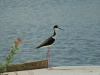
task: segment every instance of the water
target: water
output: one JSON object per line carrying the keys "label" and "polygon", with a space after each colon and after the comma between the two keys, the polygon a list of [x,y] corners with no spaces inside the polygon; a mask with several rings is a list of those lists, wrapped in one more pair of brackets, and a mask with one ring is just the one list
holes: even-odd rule
{"label": "water", "polygon": [[15,0],[17,1],[9,0],[0,0],[0,63],[3,62],[6,57],[5,54],[10,54],[11,49],[8,47],[13,46],[14,46],[14,40],[17,40],[17,38],[20,38],[24,41],[20,43],[18,47],[21,50],[16,51],[17,54],[16,54],[12,60],[14,62],[10,63],[13,64],[27,62],[39,60],[46,59],[47,48],[33,49],[37,46],[42,43],[42,42],[53,34],[53,26],[56,25],[65,30],[66,31],[59,30],[57,31],[57,35],[55,43],[50,47],[51,65],[54,66],[81,66],[96,65],[100,65],[100,0],[52,0]]}

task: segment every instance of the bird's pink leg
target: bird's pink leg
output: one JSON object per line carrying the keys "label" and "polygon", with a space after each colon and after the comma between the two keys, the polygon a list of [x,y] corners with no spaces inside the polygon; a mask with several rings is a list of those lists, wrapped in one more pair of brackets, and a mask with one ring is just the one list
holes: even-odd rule
{"label": "bird's pink leg", "polygon": [[49,63],[50,61],[49,50],[49,46],[48,48],[48,52],[47,53],[49,57]]}
{"label": "bird's pink leg", "polygon": [[[50,57],[49,52],[49,48],[48,46],[47,57],[46,55],[47,59],[49,57],[50,68],[51,70],[51,66]],[[47,60],[46,63],[47,65]],[[48,70],[48,67],[47,68]]]}
{"label": "bird's pink leg", "polygon": [[48,49],[47,55],[49,55],[49,46]]}
{"label": "bird's pink leg", "polygon": [[[49,56],[49,46],[48,49],[46,57],[47,59]],[[46,66],[47,64],[48,58],[47,60],[46,58]],[[48,67],[47,68],[48,70]]]}
{"label": "bird's pink leg", "polygon": [[50,67],[51,70],[51,65],[50,58],[49,56]]}
{"label": "bird's pink leg", "polygon": [[49,58],[50,68],[51,70],[51,64],[50,59],[49,50],[49,46],[48,49],[48,54]]}

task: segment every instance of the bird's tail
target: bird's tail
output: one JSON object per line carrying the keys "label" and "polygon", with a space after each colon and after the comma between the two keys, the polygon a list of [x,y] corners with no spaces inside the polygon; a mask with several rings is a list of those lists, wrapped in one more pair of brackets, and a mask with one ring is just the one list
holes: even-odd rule
{"label": "bird's tail", "polygon": [[34,49],[38,49],[36,48],[38,47],[34,48]]}
{"label": "bird's tail", "polygon": [[38,49],[38,47],[37,47],[33,49]]}
{"label": "bird's tail", "polygon": [[32,47],[30,48],[38,49],[38,47]]}

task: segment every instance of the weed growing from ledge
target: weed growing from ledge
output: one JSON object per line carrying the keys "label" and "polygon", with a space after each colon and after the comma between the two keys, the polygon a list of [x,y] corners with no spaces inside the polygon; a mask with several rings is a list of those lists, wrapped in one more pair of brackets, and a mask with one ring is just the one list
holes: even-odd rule
{"label": "weed growing from ledge", "polygon": [[11,60],[14,56],[16,54],[15,51],[20,49],[18,47],[18,46],[20,42],[24,41],[19,38],[17,38],[18,42],[16,41],[14,41],[15,45],[15,47],[11,46],[10,48],[12,48],[11,51],[11,55],[8,54],[4,55],[8,57],[5,59],[5,62],[0,63],[1,67],[0,65],[0,69],[2,70],[0,73],[2,73],[2,74],[7,71],[7,67],[9,64],[9,63],[13,62]]}

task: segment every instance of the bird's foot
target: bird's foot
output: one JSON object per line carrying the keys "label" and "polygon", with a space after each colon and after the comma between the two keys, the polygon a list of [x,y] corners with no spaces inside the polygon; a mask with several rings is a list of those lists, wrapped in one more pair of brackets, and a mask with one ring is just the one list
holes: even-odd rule
{"label": "bird's foot", "polygon": [[54,70],[54,68],[48,68],[48,70]]}

